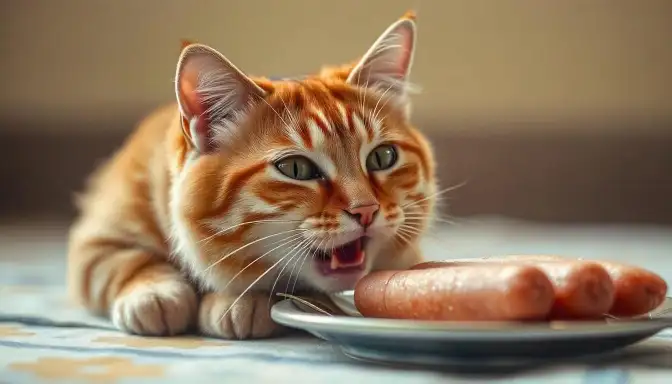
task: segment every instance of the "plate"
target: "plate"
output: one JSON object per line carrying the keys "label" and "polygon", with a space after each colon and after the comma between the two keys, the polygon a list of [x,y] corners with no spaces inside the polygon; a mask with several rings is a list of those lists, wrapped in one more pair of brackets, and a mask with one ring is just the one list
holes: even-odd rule
{"label": "plate", "polygon": [[668,298],[660,307],[646,316],[629,319],[598,321],[561,321],[526,323],[512,322],[468,322],[424,321],[364,318],[360,316],[354,305],[353,292],[349,291],[332,295],[331,300],[341,311],[336,315],[325,314],[290,299],[283,300],[274,305],[271,312],[273,320],[282,325],[303,330],[335,344],[349,357],[378,362],[429,365],[511,365],[530,364],[552,359],[568,359],[610,352],[644,340],[672,326],[672,298]]}

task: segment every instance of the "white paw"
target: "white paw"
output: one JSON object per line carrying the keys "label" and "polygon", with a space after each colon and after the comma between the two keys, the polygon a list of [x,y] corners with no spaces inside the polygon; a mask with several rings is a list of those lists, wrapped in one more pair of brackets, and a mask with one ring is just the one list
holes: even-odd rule
{"label": "white paw", "polygon": [[[248,293],[233,304],[238,296],[218,293],[210,293],[205,296],[201,302],[198,320],[200,331],[207,335],[229,339],[267,338],[282,328],[271,319],[270,314],[269,298],[268,294]],[[270,306],[275,302],[271,301]]]}
{"label": "white paw", "polygon": [[120,329],[134,334],[153,336],[175,335],[184,332],[191,324],[197,310],[197,297],[193,288],[184,281],[169,281],[153,282],[137,286],[115,300],[111,312],[112,323]]}

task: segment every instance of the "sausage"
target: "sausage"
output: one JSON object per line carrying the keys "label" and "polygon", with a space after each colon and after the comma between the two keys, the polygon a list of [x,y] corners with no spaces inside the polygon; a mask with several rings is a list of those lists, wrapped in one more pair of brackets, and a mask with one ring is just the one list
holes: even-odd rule
{"label": "sausage", "polygon": [[[666,281],[660,276],[646,269],[622,263],[610,261],[596,260],[594,262],[603,266],[609,275],[614,285],[614,301],[608,313],[618,317],[630,317],[645,314],[657,308],[665,301],[668,289]],[[545,255],[541,256],[531,255],[515,255],[478,259],[462,259],[446,261],[450,263],[458,262],[459,266],[468,261],[543,261],[554,260],[558,261],[579,260],[560,256]],[[446,266],[445,262],[429,262],[416,265],[411,269],[433,268],[439,266]]]}
{"label": "sausage", "polygon": [[596,262],[565,259],[559,259],[551,257],[539,257],[538,260],[530,261],[521,257],[492,258],[457,260],[442,262],[425,263],[417,265],[412,269],[418,269],[465,265],[482,265],[486,263],[495,263],[500,266],[504,263],[520,263],[533,265],[541,269],[549,278],[553,285],[555,293],[555,300],[549,315],[551,319],[577,319],[600,318],[612,308],[615,296],[615,290],[613,282],[605,268]]}
{"label": "sausage", "polygon": [[615,301],[608,314],[619,317],[627,317],[645,314],[659,307],[665,300],[668,289],[667,283],[658,275],[652,272],[642,268],[620,263],[605,261],[600,261],[600,264],[604,266],[614,282],[615,288]]}
{"label": "sausage", "polygon": [[355,288],[354,298],[356,307],[363,316],[369,317],[422,320],[470,321],[501,321],[540,320],[546,318],[553,304],[554,298],[553,286],[546,275],[537,267],[522,265],[501,266],[484,265],[450,267],[420,270],[390,271],[377,271],[361,278]]}

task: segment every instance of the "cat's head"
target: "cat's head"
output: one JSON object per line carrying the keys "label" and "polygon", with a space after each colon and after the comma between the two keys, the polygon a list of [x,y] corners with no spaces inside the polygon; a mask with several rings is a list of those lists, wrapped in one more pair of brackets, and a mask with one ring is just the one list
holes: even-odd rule
{"label": "cat's head", "polygon": [[217,51],[199,44],[188,45],[182,52],[177,68],[176,89],[183,130],[180,142],[174,146],[174,183],[171,200],[174,235],[181,257],[211,289],[270,288],[274,281],[280,282],[274,289],[285,290],[288,278],[292,283],[328,291],[351,288],[362,275],[374,269],[407,267],[419,261],[416,245],[433,213],[435,188],[433,155],[427,141],[409,122],[408,78],[413,60],[416,30],[414,17],[407,15],[391,25],[357,63],[335,68],[326,68],[316,74],[297,79],[275,81],[247,76]]}

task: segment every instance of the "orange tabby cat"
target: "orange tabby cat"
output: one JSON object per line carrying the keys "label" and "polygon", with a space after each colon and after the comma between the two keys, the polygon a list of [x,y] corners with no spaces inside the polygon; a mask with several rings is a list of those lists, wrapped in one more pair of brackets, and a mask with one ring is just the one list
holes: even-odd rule
{"label": "orange tabby cat", "polygon": [[408,77],[412,63],[416,29],[412,13],[393,23],[356,64],[326,69],[308,77],[275,81],[247,76],[213,48],[191,43],[182,50],[176,70],[176,102],[148,116],[113,158],[97,171],[79,201],[81,215],[71,229],[68,278],[71,295],[93,312],[108,316],[118,328],[142,335],[175,335],[195,326],[204,334],[226,338],[257,338],[271,336],[278,327],[270,318],[269,305],[273,292],[298,289],[326,292],[353,288],[358,278],[372,270],[408,267],[421,261],[417,244],[433,212],[435,187],[433,155],[425,138],[409,122]]}

